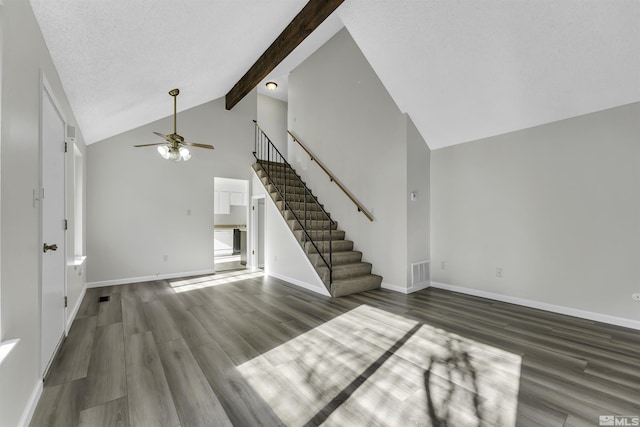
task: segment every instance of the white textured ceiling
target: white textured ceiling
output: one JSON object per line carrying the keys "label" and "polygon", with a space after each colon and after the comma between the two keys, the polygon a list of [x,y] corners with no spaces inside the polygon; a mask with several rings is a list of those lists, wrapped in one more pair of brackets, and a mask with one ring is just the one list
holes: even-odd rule
{"label": "white textured ceiling", "polygon": [[76,117],[87,143],[92,143],[172,114],[172,99],[167,93],[170,89],[179,88],[178,109],[183,110],[225,95],[304,6],[306,0],[222,0],[216,1],[188,0],[31,0],[34,11]]}
{"label": "white textured ceiling", "polygon": [[[432,149],[483,138],[625,104],[640,101],[640,0],[348,0],[267,79],[283,79],[285,89],[287,74],[340,28],[343,22],[402,111],[408,113]],[[172,114],[172,106],[167,91],[175,87],[180,88],[179,111],[224,96],[305,4],[307,0],[30,0],[86,142],[92,143]]]}
{"label": "white textured ceiling", "polygon": [[640,1],[636,0],[442,0],[436,1],[348,0],[338,11],[339,16],[401,110],[409,114],[429,146],[433,149],[483,138],[634,102],[640,101]]}

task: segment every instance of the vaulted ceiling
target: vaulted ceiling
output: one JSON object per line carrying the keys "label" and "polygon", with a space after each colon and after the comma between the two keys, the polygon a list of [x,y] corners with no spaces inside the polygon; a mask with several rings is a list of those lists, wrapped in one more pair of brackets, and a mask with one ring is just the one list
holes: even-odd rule
{"label": "vaulted ceiling", "polygon": [[[505,1],[501,0],[348,0],[269,77],[286,80],[286,74],[345,25],[401,110],[408,113],[432,149],[470,141],[604,109],[640,101],[640,2],[634,0]],[[30,0],[70,102],[88,144],[170,115],[172,106],[168,90],[180,87],[179,109],[186,109],[225,95],[303,7],[306,0],[112,0],[108,1]]]}

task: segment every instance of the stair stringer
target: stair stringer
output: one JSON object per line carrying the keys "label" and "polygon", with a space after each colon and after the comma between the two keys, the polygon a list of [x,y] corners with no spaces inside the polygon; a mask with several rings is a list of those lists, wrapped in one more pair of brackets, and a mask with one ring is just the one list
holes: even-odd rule
{"label": "stair stringer", "polygon": [[[265,222],[265,247],[269,247],[265,254],[265,274],[293,284],[325,296],[331,296],[328,290],[301,246],[264,185],[252,167],[252,196],[264,194],[266,215]],[[274,255],[278,256],[278,261],[273,260]]]}

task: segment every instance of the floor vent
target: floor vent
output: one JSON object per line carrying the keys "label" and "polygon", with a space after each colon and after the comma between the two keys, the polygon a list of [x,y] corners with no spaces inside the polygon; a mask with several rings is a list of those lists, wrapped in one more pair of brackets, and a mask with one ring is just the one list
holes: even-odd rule
{"label": "floor vent", "polygon": [[422,261],[416,262],[411,264],[412,277],[411,278],[411,287],[430,282],[429,281],[430,276],[429,271],[429,260],[424,260],[426,261]]}
{"label": "floor vent", "polygon": [[100,298],[99,296],[98,303],[107,302],[110,300],[110,296],[101,296]]}

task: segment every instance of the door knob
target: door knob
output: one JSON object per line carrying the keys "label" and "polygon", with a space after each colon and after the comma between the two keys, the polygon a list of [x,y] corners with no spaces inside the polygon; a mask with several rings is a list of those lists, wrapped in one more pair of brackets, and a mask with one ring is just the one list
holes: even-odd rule
{"label": "door knob", "polygon": [[43,252],[45,252],[45,254],[48,250],[55,251],[56,251],[58,247],[57,248],[57,244],[47,245],[49,244],[44,243],[43,248]]}

